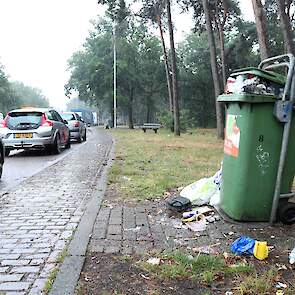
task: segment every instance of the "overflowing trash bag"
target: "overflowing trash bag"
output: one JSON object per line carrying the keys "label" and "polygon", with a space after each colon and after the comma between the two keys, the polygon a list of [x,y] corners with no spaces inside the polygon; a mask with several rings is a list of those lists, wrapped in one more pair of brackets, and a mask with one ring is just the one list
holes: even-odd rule
{"label": "overflowing trash bag", "polygon": [[207,204],[209,204],[211,198],[215,193],[218,189],[214,181],[213,177],[209,178],[204,178],[197,181],[187,186],[180,192],[180,196],[181,196],[188,199],[194,206],[199,206]]}
{"label": "overflowing trash bag", "polygon": [[216,172],[212,177],[208,178],[203,178],[185,187],[181,190],[180,195],[173,198],[167,201],[168,208],[174,211],[181,212],[188,210],[190,207],[195,206],[209,205],[214,206],[219,203],[220,190],[222,179],[222,168]]}
{"label": "overflowing trash bag", "polygon": [[249,67],[250,68],[239,69],[238,72],[234,73],[228,78],[227,83],[225,89],[225,93],[228,94],[233,93],[238,94],[247,93],[251,94],[270,95],[274,95],[278,98],[282,98],[284,89],[285,80],[284,76],[277,73],[260,69]]}

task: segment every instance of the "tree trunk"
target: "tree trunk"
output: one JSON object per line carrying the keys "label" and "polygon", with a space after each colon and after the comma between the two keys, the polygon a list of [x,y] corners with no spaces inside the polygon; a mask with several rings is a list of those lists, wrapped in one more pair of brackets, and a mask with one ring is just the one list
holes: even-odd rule
{"label": "tree trunk", "polygon": [[166,0],[167,12],[167,16],[169,32],[170,40],[170,45],[172,61],[172,78],[173,96],[174,116],[174,134],[178,136],[180,136],[180,122],[178,94],[178,87],[177,74],[176,55],[174,41],[173,29],[171,13],[170,0]]}
{"label": "tree trunk", "polygon": [[133,99],[134,89],[135,88],[131,87],[130,92],[129,102],[128,113],[128,123],[129,129],[134,129],[133,118]]}
{"label": "tree trunk", "polygon": [[283,0],[276,0],[276,1],[278,8],[278,13],[280,18],[281,28],[283,33],[284,41],[287,53],[292,53],[294,56],[295,54],[295,48],[294,44],[290,18],[285,9],[285,1]]}
{"label": "tree trunk", "polygon": [[222,25],[218,19],[217,20],[218,16],[215,16],[215,22],[218,32],[220,48],[220,52],[222,71],[222,75],[223,89],[225,88],[226,82],[226,70],[225,53],[224,34],[224,22]]}
{"label": "tree trunk", "polygon": [[217,130],[217,134],[218,138],[224,138],[224,108],[223,104],[218,102],[217,99],[218,95],[220,95],[220,83],[218,73],[218,71],[216,53],[216,49],[214,39],[209,9],[207,0],[202,0],[203,7],[205,15],[206,21],[206,27],[210,52],[211,69],[212,73],[214,87],[216,99],[215,103],[216,109]]}
{"label": "tree trunk", "polygon": [[146,99],[147,105],[147,110],[146,119],[146,123],[151,123],[151,105],[149,100],[148,98]]}
{"label": "tree trunk", "polygon": [[171,81],[171,77],[169,67],[170,69],[169,65],[166,47],[164,37],[162,26],[161,17],[159,14],[157,17],[157,22],[159,27],[162,46],[164,58],[165,67],[167,83],[169,100],[169,109],[173,117],[173,100],[172,89],[171,85],[172,85]]}
{"label": "tree trunk", "polygon": [[257,34],[260,50],[261,61],[269,57],[269,49],[267,37],[266,21],[262,3],[261,4],[261,0],[252,0],[252,4],[255,18]]}

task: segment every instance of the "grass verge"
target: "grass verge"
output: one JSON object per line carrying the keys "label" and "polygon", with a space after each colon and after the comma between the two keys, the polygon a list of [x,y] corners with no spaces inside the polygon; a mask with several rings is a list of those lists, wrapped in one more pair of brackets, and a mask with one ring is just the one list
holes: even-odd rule
{"label": "grass verge", "polygon": [[140,262],[140,266],[157,277],[175,279],[185,279],[196,280],[207,285],[211,285],[214,281],[226,278],[227,277],[236,277],[237,275],[253,273],[254,267],[250,264],[239,263],[232,265],[228,265],[223,257],[203,254],[199,254],[193,257],[181,251],[175,251],[173,252],[167,252],[163,254],[160,254],[161,263],[158,265],[153,265],[146,262]]}
{"label": "grass verge", "polygon": [[223,141],[216,139],[216,130],[212,129],[208,130],[197,129],[177,137],[165,130],[160,130],[158,134],[151,132],[144,133],[140,130],[117,129],[112,131],[116,141],[116,155],[115,162],[110,171],[109,176],[109,184],[114,185],[124,198],[140,200],[151,199],[162,196],[164,192],[170,189],[187,185],[201,178],[211,176],[220,168],[223,152]]}

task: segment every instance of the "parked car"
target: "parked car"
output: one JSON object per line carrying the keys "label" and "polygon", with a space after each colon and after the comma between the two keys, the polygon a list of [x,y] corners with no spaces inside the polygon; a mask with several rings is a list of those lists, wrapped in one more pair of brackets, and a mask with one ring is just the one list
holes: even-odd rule
{"label": "parked car", "polygon": [[65,120],[64,121],[56,110],[47,108],[25,108],[21,109],[18,109],[11,111],[6,115],[5,119],[0,122],[0,135],[3,141],[5,149],[5,155],[8,156],[11,150],[20,149],[47,149],[56,154],[60,153],[62,148],[70,148],[70,132]]}
{"label": "parked car", "polygon": [[86,141],[86,135],[87,131],[86,130],[86,126],[83,120],[77,113],[73,112],[65,112],[61,114],[62,118],[68,122],[68,124],[67,124],[70,130],[70,138],[73,139],[77,140],[80,144],[82,141]]}

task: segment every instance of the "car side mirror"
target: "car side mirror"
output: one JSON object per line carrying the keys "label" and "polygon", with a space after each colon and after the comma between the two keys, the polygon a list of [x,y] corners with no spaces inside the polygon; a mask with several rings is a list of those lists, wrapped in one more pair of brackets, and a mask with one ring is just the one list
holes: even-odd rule
{"label": "car side mirror", "polygon": [[68,121],[64,119],[63,122],[64,124],[68,124]]}

